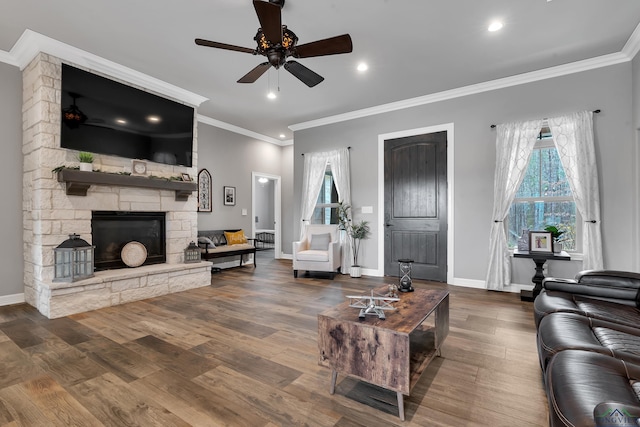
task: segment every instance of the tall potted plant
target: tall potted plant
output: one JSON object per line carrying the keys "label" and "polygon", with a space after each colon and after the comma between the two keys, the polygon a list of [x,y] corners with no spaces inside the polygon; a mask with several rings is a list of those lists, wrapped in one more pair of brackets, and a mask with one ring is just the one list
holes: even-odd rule
{"label": "tall potted plant", "polygon": [[361,267],[358,262],[361,240],[366,239],[371,235],[370,228],[368,221],[363,220],[356,224],[353,223],[350,214],[351,210],[351,206],[342,202],[339,202],[338,209],[338,219],[339,229],[344,231],[350,240],[352,251],[352,264],[350,270],[351,277],[361,277]]}

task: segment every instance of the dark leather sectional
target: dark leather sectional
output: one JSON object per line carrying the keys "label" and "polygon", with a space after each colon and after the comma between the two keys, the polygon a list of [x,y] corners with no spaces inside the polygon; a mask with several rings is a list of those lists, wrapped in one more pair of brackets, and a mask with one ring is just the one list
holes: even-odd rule
{"label": "dark leather sectional", "polygon": [[543,290],[534,302],[534,312],[537,329],[538,351],[549,403],[550,426],[573,426],[640,425],[635,418],[640,416],[640,273],[607,270],[595,271],[579,272],[574,279],[562,279],[548,278],[543,281]]}

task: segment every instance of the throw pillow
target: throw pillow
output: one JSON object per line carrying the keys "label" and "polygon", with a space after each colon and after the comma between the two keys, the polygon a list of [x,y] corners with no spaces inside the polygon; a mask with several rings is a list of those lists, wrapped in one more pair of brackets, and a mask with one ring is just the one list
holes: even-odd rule
{"label": "throw pillow", "polygon": [[229,232],[225,231],[224,234],[228,245],[232,245],[241,244],[247,243],[247,239],[245,235],[243,230],[240,230],[236,232]]}
{"label": "throw pillow", "polygon": [[216,247],[216,246],[211,239],[205,236],[199,236],[198,238],[198,242],[199,244],[208,245],[208,248],[212,249]]}
{"label": "throw pillow", "polygon": [[324,251],[328,250],[329,244],[331,241],[331,237],[330,233],[325,233],[323,234],[312,234],[310,241],[310,250],[317,250]]}

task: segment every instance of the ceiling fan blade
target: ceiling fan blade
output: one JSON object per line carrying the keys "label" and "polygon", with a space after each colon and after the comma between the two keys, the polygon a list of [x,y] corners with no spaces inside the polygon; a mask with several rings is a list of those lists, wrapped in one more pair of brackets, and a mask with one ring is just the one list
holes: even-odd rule
{"label": "ceiling fan blade", "polygon": [[270,68],[271,64],[269,62],[265,62],[260,64],[254,68],[243,77],[236,82],[240,83],[253,83],[263,74]]}
{"label": "ceiling fan blade", "polygon": [[289,61],[284,64],[284,68],[301,81],[309,87],[313,87],[322,82],[324,78],[301,64],[295,61]]}
{"label": "ceiling fan blade", "polygon": [[272,45],[281,44],[282,40],[281,8],[278,5],[260,0],[254,0],[253,2],[263,33],[266,38]]}
{"label": "ceiling fan blade", "polygon": [[217,48],[235,51],[248,53],[255,54],[255,50],[254,49],[237,46],[228,44],[211,41],[197,38],[194,42],[198,45]]}
{"label": "ceiling fan blade", "polygon": [[338,54],[349,53],[353,51],[352,41],[349,34],[345,34],[343,35],[337,36],[300,45],[296,47],[292,55],[297,58],[302,58],[322,56]]}

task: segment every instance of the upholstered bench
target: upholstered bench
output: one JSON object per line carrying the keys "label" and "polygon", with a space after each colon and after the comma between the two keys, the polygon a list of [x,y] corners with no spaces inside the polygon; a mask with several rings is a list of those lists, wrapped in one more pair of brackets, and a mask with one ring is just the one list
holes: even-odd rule
{"label": "upholstered bench", "polygon": [[[242,229],[234,230],[210,230],[198,231],[198,244],[201,249],[201,258],[205,260],[236,256],[240,256],[240,261],[239,266],[243,265],[245,255],[253,254],[254,267],[257,267],[256,260],[256,248],[254,244],[249,242],[254,240],[246,238]],[[219,271],[220,268],[212,267],[212,272]]]}

